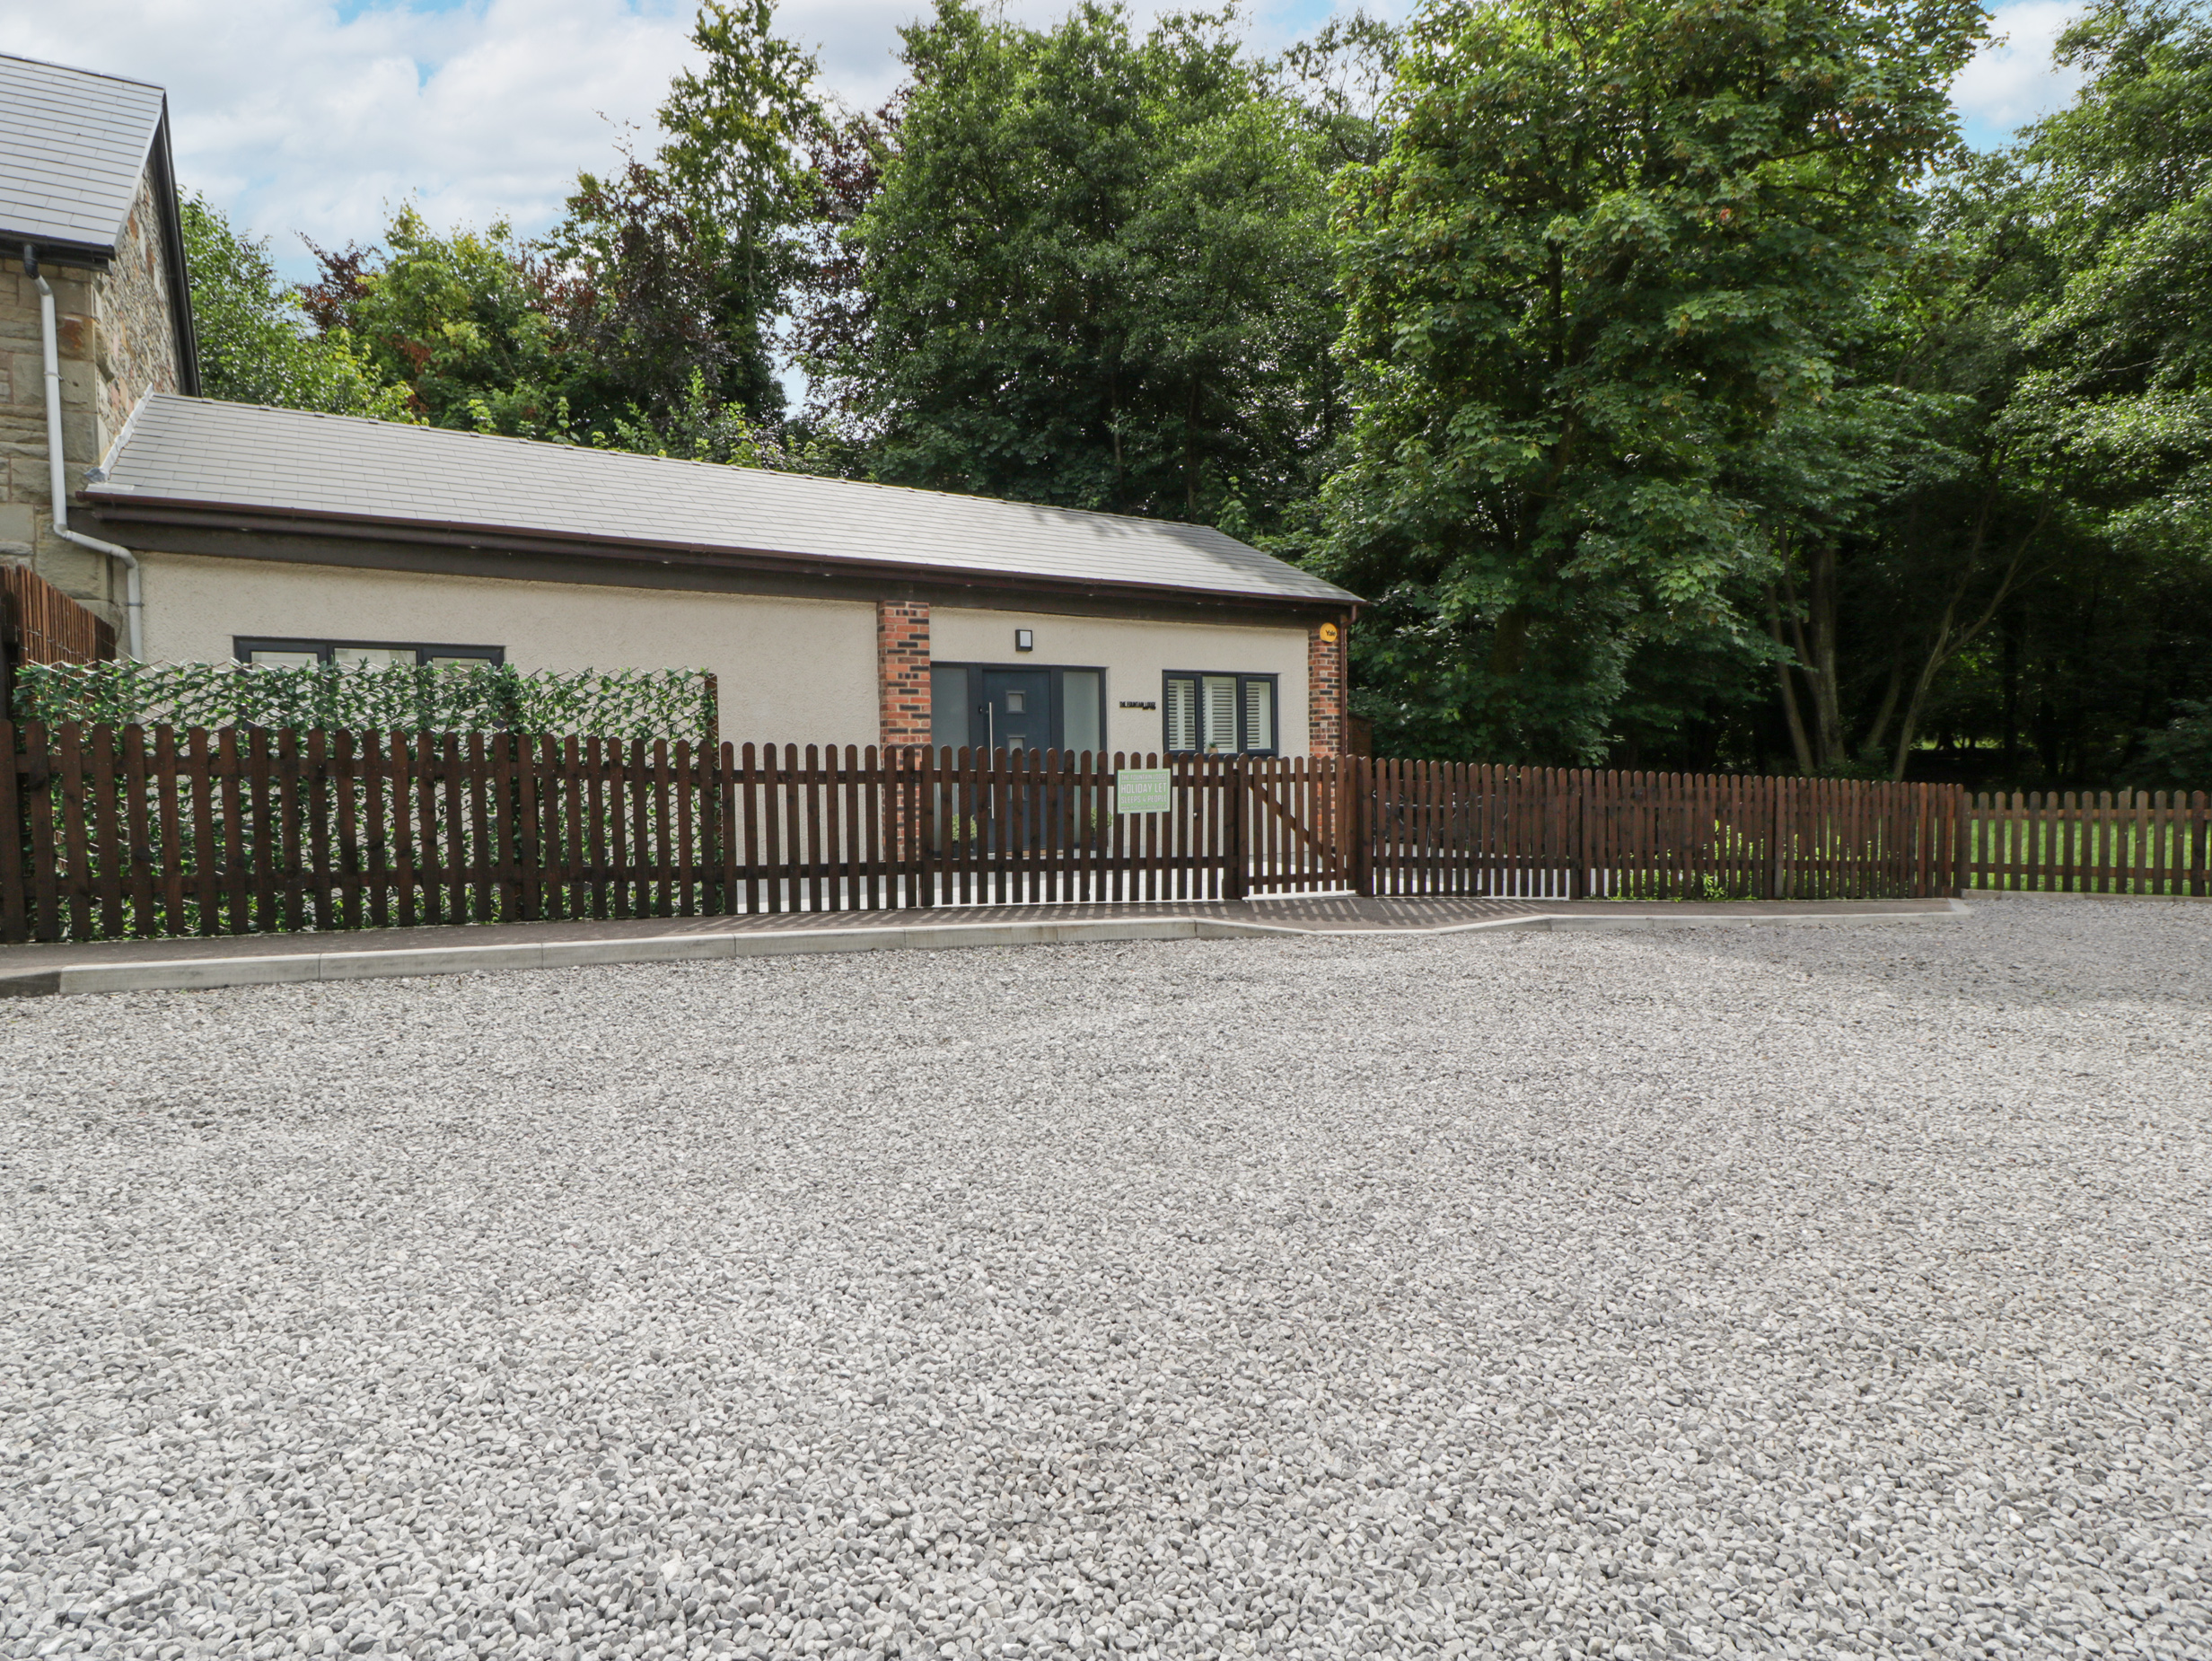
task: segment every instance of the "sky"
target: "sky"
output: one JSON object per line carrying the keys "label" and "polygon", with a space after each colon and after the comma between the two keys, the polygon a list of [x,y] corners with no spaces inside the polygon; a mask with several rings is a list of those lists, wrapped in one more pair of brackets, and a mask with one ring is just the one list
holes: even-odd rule
{"label": "sky", "polygon": [[[296,279],[312,274],[303,235],[328,247],[375,240],[391,207],[412,195],[432,224],[485,225],[503,216],[525,235],[552,224],[578,171],[608,169],[627,131],[649,153],[654,112],[674,73],[693,57],[688,37],[694,0],[0,0],[0,50],[157,83],[167,88],[179,177],[270,244],[281,269]],[[2063,101],[2072,83],[2050,70],[2050,42],[2077,7],[2060,0],[2011,0],[1996,7],[1994,42],[1962,74],[1954,90],[1971,140],[1985,146]],[[779,29],[819,53],[825,88],[855,107],[873,107],[897,82],[897,31],[927,0],[783,0]],[[1260,0],[1244,7],[1256,46],[1278,46],[1320,25],[1345,0]],[[1007,0],[1009,14],[1041,22],[1065,10],[1066,0]],[[1181,5],[1133,0],[1139,19]],[[1370,1],[1369,10],[1400,13],[1408,0]]]}

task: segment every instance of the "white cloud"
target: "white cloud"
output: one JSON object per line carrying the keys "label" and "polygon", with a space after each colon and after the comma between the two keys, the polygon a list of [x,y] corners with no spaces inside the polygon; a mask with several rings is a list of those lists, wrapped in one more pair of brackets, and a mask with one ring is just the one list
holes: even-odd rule
{"label": "white cloud", "polygon": [[[179,173],[249,229],[274,239],[271,251],[294,277],[312,268],[294,232],[329,247],[376,239],[388,205],[416,195],[433,223],[484,224],[503,215],[527,234],[553,223],[579,169],[607,169],[625,123],[645,129],[646,149],[671,77],[695,56],[687,40],[697,0],[470,0],[360,6],[308,0],[0,0],[0,42],[8,52],[155,83],[168,89]],[[786,0],[778,28],[821,55],[824,84],[853,106],[873,107],[897,84],[897,29],[928,8],[928,0]],[[1255,33],[1271,43],[1322,20],[1340,0],[1277,0],[1260,13]],[[1068,0],[1013,0],[1010,14],[1039,22],[1064,13]],[[1173,7],[1173,0],[1147,0],[1133,8],[1140,19]]]}
{"label": "white cloud", "polygon": [[2082,81],[2079,73],[2054,66],[2051,55],[2056,39],[2085,8],[2073,0],[2018,0],[1993,8],[1991,39],[1953,81],[1952,93],[1971,139],[1984,146],[1998,143],[2018,127],[2064,105]]}
{"label": "white cloud", "polygon": [[342,18],[332,6],[294,0],[82,0],[60,9],[47,0],[0,0],[0,35],[19,53],[156,83],[168,88],[179,174],[259,233],[273,235],[288,268],[299,266],[296,231],[327,244],[374,238],[386,204],[417,192],[434,221],[484,223],[505,212],[527,229],[549,222],[578,168],[605,166],[617,134],[602,118],[647,123],[687,50],[688,13],[633,8],[620,0],[498,0],[442,13],[382,7]]}
{"label": "white cloud", "polygon": [[[654,113],[674,73],[689,60],[693,0],[420,0],[415,5],[305,0],[0,0],[0,41],[7,51],[154,82],[169,89],[180,176],[273,243],[287,271],[303,276],[310,267],[295,231],[328,246],[376,237],[388,205],[414,194],[434,223],[483,224],[503,215],[526,233],[550,224],[578,170],[608,167],[625,123],[643,128],[649,146]],[[2065,101],[2079,77],[2051,69],[2050,43],[2080,6],[2067,0],[2015,0],[1994,11],[1996,35],[1953,86],[1971,136],[1985,145]],[[821,54],[825,85],[855,107],[873,107],[897,83],[898,27],[928,9],[928,0],[785,0],[778,27]],[[1354,0],[1265,0],[1248,13],[1255,41],[1275,48]],[[1012,15],[1041,23],[1063,13],[1070,0],[1009,0]],[[1179,0],[1140,0],[1132,8],[1140,23]],[[1402,13],[1409,0],[1384,0],[1383,13]]]}

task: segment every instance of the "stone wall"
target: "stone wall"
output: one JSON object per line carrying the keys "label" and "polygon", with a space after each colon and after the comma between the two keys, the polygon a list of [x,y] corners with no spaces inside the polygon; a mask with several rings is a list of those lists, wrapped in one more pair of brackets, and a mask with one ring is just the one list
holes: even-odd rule
{"label": "stone wall", "polygon": [[[0,264],[0,556],[31,561],[48,580],[55,580],[48,563],[66,547],[50,535],[48,475],[39,299],[34,283],[22,275],[20,258],[12,256]],[[48,267],[44,272],[56,294],[63,386],[65,453],[71,457],[90,453],[99,435],[93,410],[94,368],[83,348],[92,335],[90,275],[81,270]],[[73,593],[81,592],[82,584],[63,584]]]}
{"label": "stone wall", "polygon": [[[176,391],[180,385],[162,221],[150,180],[142,180],[111,267],[101,273],[48,265],[41,268],[55,294],[67,484],[73,489],[104,455],[141,395],[149,391]],[[29,563],[48,581],[120,626],[123,583],[114,562],[51,534],[39,298],[35,284],[22,274],[19,250],[11,250],[0,270],[0,558]]]}
{"label": "stone wall", "polygon": [[98,313],[96,348],[101,390],[99,440],[87,467],[103,457],[142,396],[150,391],[175,392],[182,389],[162,219],[150,177],[142,180],[112,265],[95,286]]}

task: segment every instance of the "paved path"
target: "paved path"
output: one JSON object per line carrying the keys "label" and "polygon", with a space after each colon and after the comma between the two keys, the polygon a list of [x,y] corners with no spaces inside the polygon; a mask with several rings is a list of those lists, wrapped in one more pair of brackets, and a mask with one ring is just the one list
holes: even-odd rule
{"label": "paved path", "polygon": [[1312,895],[1242,901],[1168,901],[1139,904],[957,907],[929,910],[398,927],[345,932],[34,945],[0,947],[0,996],[162,989],[823,952],[944,948],[1119,940],[1534,928],[1611,928],[1766,922],[1944,920],[1964,912],[1948,900],[1830,902],[1649,903]]}

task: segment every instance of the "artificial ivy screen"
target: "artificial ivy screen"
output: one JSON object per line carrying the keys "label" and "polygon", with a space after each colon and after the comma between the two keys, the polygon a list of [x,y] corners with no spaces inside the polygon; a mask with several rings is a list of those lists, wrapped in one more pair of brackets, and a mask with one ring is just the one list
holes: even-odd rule
{"label": "artificial ivy screen", "polygon": [[505,664],[258,667],[237,664],[148,664],[120,660],[87,664],[25,664],[17,669],[13,714],[17,719],[119,725],[130,723],[189,727],[259,726],[268,728],[490,732],[712,740],[719,732],[714,676],[697,670],[522,672]]}

